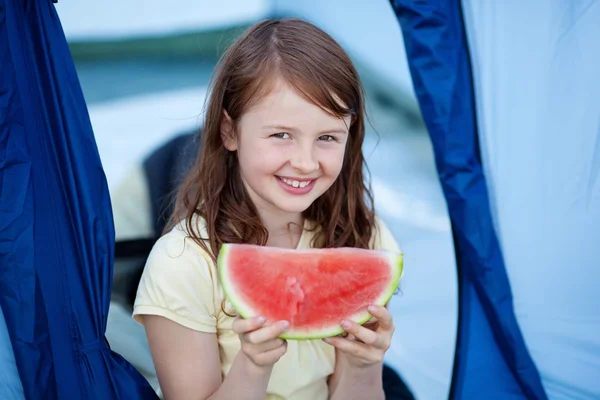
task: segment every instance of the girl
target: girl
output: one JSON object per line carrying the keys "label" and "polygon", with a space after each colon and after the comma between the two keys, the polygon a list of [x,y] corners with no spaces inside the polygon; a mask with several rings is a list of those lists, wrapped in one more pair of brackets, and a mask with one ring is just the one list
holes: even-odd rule
{"label": "girl", "polygon": [[170,225],[152,250],[139,285],[134,308],[134,318],[145,327],[162,391],[168,399],[382,399],[382,359],[390,343],[394,328],[391,315],[385,307],[371,307],[375,323],[363,326],[340,320],[348,334],[326,340],[287,341],[277,338],[289,326],[286,320],[267,325],[261,317],[248,320],[236,318],[225,298],[217,275],[216,256],[222,243],[249,243],[300,249],[310,247],[348,247],[398,249],[390,232],[373,213],[371,194],[363,180],[364,159],[361,150],[364,135],[363,94],[358,75],[346,53],[330,36],[307,22],[291,19],[263,21],[252,27],[228,49],[221,59],[211,88],[203,127],[201,151],[180,189]]}

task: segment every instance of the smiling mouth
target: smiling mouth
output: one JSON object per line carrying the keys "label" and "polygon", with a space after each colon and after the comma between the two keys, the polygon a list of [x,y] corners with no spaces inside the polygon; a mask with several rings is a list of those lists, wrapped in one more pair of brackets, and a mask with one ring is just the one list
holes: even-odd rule
{"label": "smiling mouth", "polygon": [[294,188],[303,188],[307,186],[312,183],[315,179],[309,180],[298,180],[277,176],[278,179],[287,185]]}

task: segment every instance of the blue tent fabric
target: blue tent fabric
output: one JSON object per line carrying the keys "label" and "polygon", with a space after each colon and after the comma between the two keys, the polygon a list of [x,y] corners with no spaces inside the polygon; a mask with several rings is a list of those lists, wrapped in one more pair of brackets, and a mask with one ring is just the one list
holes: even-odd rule
{"label": "blue tent fabric", "polygon": [[490,205],[485,178],[481,163],[470,60],[460,2],[392,0],[392,4],[401,28],[416,95],[433,144],[439,176],[448,205],[456,251],[459,282],[459,320],[454,370],[450,396],[457,399],[474,398],[499,399],[543,399],[547,398],[537,369],[529,353],[514,314],[510,285],[490,212]]}
{"label": "blue tent fabric", "polygon": [[18,372],[11,343],[1,306],[0,308],[0,398],[7,400],[19,400],[24,399],[23,388]]}
{"label": "blue tent fabric", "polygon": [[494,200],[491,208],[504,256],[514,298],[516,316],[549,398],[559,400],[600,399],[600,296],[598,290],[600,279],[600,144],[600,83],[598,76],[600,58],[600,2],[592,0],[555,2],[547,8],[531,2],[489,2],[462,0],[472,59],[477,105],[480,146],[488,186]]}
{"label": "blue tent fabric", "polygon": [[104,337],[111,290],[114,235],[112,213],[108,190],[83,96],[59,19],[51,0],[0,0],[0,111],[0,265],[0,299],[25,396],[29,399],[111,398],[146,399],[157,398],[151,387],[135,369],[121,357],[110,350]]}

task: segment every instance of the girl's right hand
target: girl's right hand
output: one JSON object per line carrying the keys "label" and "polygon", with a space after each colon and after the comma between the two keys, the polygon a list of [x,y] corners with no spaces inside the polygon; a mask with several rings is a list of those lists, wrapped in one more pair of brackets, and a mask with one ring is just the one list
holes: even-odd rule
{"label": "girl's right hand", "polygon": [[265,326],[265,319],[261,317],[255,317],[247,320],[237,317],[233,323],[232,327],[234,332],[238,334],[241,342],[241,350],[252,363],[259,367],[265,368],[272,367],[285,353],[287,349],[287,341],[277,337],[288,329],[289,325],[288,321],[281,321]]}

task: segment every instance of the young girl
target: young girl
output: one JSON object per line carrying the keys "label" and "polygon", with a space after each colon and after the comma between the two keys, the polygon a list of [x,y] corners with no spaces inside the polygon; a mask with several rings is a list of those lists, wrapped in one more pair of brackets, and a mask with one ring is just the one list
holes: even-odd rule
{"label": "young girl", "polygon": [[376,322],[361,326],[344,320],[340,322],[348,334],[325,340],[285,341],[277,337],[288,328],[287,320],[265,325],[261,317],[245,320],[232,314],[231,305],[226,301],[217,275],[216,256],[222,243],[247,243],[301,249],[311,247],[354,247],[399,250],[391,234],[373,212],[371,194],[363,180],[364,160],[361,149],[364,137],[363,94],[358,75],[346,53],[330,36],[307,22],[291,19],[278,21],[270,20],[256,24],[231,46],[221,59],[212,85],[203,128],[202,150],[180,189],[171,225],[152,250],[141,280],[134,307],[134,318],[145,327],[161,388],[167,399],[345,399],[383,399],[382,378],[382,359],[390,344],[394,328],[391,315],[384,306],[369,308]]}

